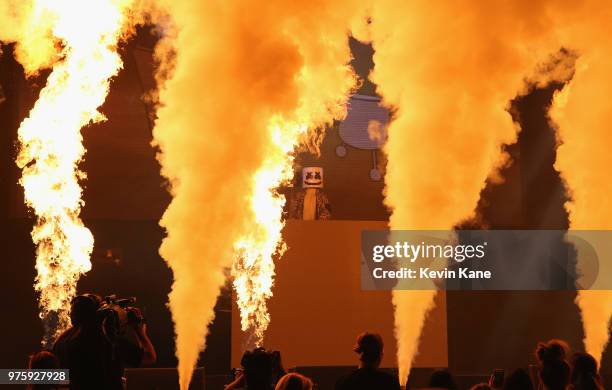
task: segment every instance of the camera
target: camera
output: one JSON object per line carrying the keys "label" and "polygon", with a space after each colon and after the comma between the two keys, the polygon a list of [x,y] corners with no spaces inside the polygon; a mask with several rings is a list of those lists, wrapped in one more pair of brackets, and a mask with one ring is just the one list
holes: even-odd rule
{"label": "camera", "polygon": [[241,365],[244,370],[233,370],[234,376],[237,372],[242,371],[248,376],[258,374],[256,375],[265,374],[274,376],[284,371],[281,360],[281,355],[279,351],[269,351],[262,347],[259,347],[245,352],[241,360]]}
{"label": "camera", "polygon": [[145,321],[139,309],[135,307],[136,299],[135,297],[123,298],[117,298],[116,295],[110,295],[103,298],[97,311],[98,317],[107,334],[111,337],[115,336],[123,331],[127,325],[141,325]]}

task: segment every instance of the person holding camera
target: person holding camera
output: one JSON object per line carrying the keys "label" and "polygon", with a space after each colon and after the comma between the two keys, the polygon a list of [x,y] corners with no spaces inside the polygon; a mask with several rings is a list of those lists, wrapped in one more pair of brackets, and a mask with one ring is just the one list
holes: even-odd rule
{"label": "person holding camera", "polygon": [[241,360],[242,369],[235,372],[235,377],[233,381],[225,386],[224,390],[246,389],[249,390],[273,390],[278,382],[286,373],[283,367],[280,352],[278,351],[268,351],[262,347],[258,347],[251,351],[246,351]]}
{"label": "person holding camera", "polygon": [[[146,325],[139,310],[135,308],[125,308],[105,302],[98,296],[94,294],[85,294],[75,297],[72,303],[71,312],[72,326],[59,336],[54,345],[53,351],[60,361],[60,368],[70,369],[70,388],[78,390],[82,389],[93,390],[119,390],[123,388],[123,373],[124,367],[137,367],[144,364],[153,364],[156,360],[155,350],[146,332]],[[132,332],[134,341],[129,340],[126,336],[128,332]]]}

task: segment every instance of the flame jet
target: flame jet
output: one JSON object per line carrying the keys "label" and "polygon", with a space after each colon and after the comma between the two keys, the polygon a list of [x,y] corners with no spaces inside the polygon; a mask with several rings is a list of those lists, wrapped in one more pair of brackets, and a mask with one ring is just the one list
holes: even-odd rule
{"label": "flame jet", "polygon": [[16,43],[15,56],[23,67],[26,75],[31,76],[36,75],[39,70],[48,68],[56,62],[60,54],[55,46],[55,39],[52,33],[52,12],[39,1],[31,0],[0,0],[0,42],[7,43]]}
{"label": "flame jet", "polygon": [[[523,76],[532,71],[537,63],[552,51],[548,45],[555,40],[550,35],[548,2],[513,1],[496,4],[476,1],[439,3],[434,6],[427,1],[380,0],[371,5],[372,21],[369,32],[375,51],[372,79],[376,84],[385,104],[396,109],[394,120],[390,123],[386,148],[388,159],[386,178],[385,201],[392,211],[389,226],[393,229],[451,229],[456,223],[472,214],[487,175],[496,176],[497,169],[507,158],[500,152],[500,145],[515,140],[516,129],[506,109],[509,101],[523,88]],[[436,293],[432,291],[395,291],[393,295],[395,310],[395,329],[398,345],[397,357],[401,384],[405,384],[414,357],[417,352],[422,325]],[[547,48],[542,54],[532,49]]]}
{"label": "flame jet", "polygon": [[298,104],[287,114],[273,115],[268,122],[266,131],[269,145],[262,164],[251,180],[250,210],[252,225],[246,235],[241,236],[234,244],[236,256],[233,264],[232,273],[240,311],[242,330],[250,333],[250,344],[261,345],[270,317],[267,311],[266,300],[271,297],[274,272],[274,256],[280,257],[286,248],[281,237],[283,207],[285,203],[284,197],[276,193],[275,189],[292,178],[293,151],[299,146],[308,148],[317,155],[322,132],[316,131],[336,120],[345,117],[345,104],[349,93],[355,86],[355,76],[347,65],[350,59],[350,51],[348,45],[348,23],[352,24],[353,16],[344,3],[319,2],[302,4],[304,11],[300,14],[285,16],[287,33],[298,49],[302,58],[300,70],[293,76],[298,95]]}
{"label": "flame jet", "polygon": [[77,168],[85,152],[80,131],[87,124],[103,120],[103,116],[98,110],[107,95],[111,77],[117,74],[122,64],[116,49],[127,20],[129,0],[97,0],[85,2],[36,0],[27,2],[3,2],[0,8],[10,11],[9,16],[16,27],[12,36],[3,36],[8,41],[17,41],[16,55],[28,74],[34,74],[41,68],[53,63],[53,69],[33,108],[18,130],[19,150],[16,163],[23,170],[20,182],[24,189],[25,201],[38,217],[31,236],[36,246],[36,266],[37,274],[35,288],[39,293],[39,304],[46,329],[43,344],[51,343],[59,333],[70,325],[69,313],[71,300],[76,293],[76,285],[80,275],[92,268],[89,258],[94,242],[92,234],[78,217],[83,204],[79,182],[86,175]]}
{"label": "flame jet", "polygon": [[291,176],[292,151],[300,142],[315,147],[320,133],[313,130],[344,116],[346,97],[356,81],[349,67],[348,27],[355,11],[344,1],[285,2],[277,1],[168,1],[159,4],[171,21],[164,24],[165,37],[156,50],[161,68],[158,112],[154,133],[163,175],[168,178],[173,199],[160,223],[168,233],[159,251],[173,270],[174,281],[169,298],[176,334],[176,351],[181,389],[187,389],[200,351],[204,348],[208,325],[213,319],[216,299],[225,280],[224,270],[231,268],[242,318],[242,326],[253,333],[254,343],[258,344],[270,319],[264,302],[270,296],[274,273],[273,255],[281,248],[281,211],[285,201],[274,189]]}

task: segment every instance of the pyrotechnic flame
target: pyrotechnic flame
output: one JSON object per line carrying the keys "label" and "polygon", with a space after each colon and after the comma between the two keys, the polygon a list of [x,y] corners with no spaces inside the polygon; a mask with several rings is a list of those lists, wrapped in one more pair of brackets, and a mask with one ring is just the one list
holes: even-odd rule
{"label": "pyrotechnic flame", "polygon": [[283,197],[274,190],[291,176],[292,152],[299,143],[316,143],[316,133],[310,131],[342,117],[346,98],[355,81],[348,65],[350,58],[347,27],[354,10],[343,2],[264,2],[247,0],[215,2],[165,0],[163,6],[173,24],[165,25],[166,38],[157,49],[157,58],[161,61],[160,107],[153,136],[161,151],[159,158],[164,176],[169,178],[173,198],[160,223],[168,232],[159,251],[172,269],[175,278],[169,300],[176,333],[176,351],[181,389],[187,389],[200,351],[204,348],[208,325],[214,317],[214,306],[221,286],[225,280],[223,269],[232,268],[244,329],[251,328],[258,344],[270,319],[264,304],[271,295],[274,273],[273,258],[285,250],[281,240]]}
{"label": "pyrotechnic flame", "polygon": [[48,68],[58,59],[59,55],[52,31],[54,20],[52,10],[48,9],[43,1],[36,0],[1,0],[0,5],[0,41],[5,43],[16,42],[15,49],[15,57],[23,66],[25,73],[29,76],[37,74],[40,69]]}
{"label": "pyrotechnic flame", "polygon": [[[69,313],[71,300],[76,295],[76,285],[80,276],[91,269],[90,257],[94,242],[92,234],[83,224],[79,216],[83,203],[79,181],[86,175],[77,168],[85,153],[80,129],[88,124],[106,119],[98,110],[103,103],[108,92],[111,77],[117,74],[122,64],[116,49],[125,19],[127,0],[63,1],[39,0],[34,2],[34,15],[45,15],[51,19],[53,36],[61,46],[61,59],[55,65],[33,108],[18,130],[20,148],[16,163],[23,170],[20,182],[24,189],[25,201],[38,217],[31,236],[36,246],[36,266],[37,274],[35,288],[39,293],[40,315],[47,327],[44,342],[49,342],[70,325]],[[28,41],[20,41],[26,50]]]}
{"label": "pyrotechnic flame", "polygon": [[284,122],[281,117],[275,117],[267,129],[273,145],[262,166],[253,177],[253,191],[250,204],[254,226],[252,231],[246,236],[240,238],[235,244],[236,257],[232,269],[233,283],[237,296],[237,303],[241,313],[241,330],[252,332],[252,343],[257,346],[261,345],[265,331],[269,325],[270,319],[266,303],[267,299],[271,297],[274,274],[274,258],[282,256],[287,247],[282,241],[281,231],[283,227],[282,214],[286,199],[283,195],[277,193],[276,189],[282,184],[292,179],[293,152],[300,139],[308,133],[308,126]]}

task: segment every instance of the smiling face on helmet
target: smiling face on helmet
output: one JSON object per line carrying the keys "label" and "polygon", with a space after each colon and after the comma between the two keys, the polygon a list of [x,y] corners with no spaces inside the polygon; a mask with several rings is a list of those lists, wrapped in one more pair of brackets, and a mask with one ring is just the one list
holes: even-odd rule
{"label": "smiling face on helmet", "polygon": [[319,167],[305,167],[302,171],[302,188],[323,188],[323,168]]}

